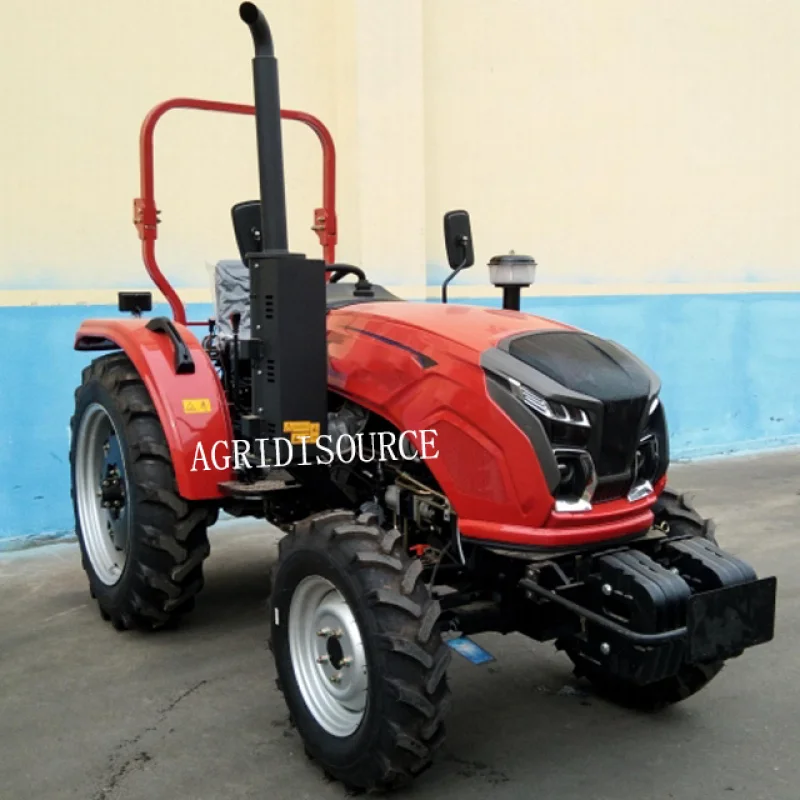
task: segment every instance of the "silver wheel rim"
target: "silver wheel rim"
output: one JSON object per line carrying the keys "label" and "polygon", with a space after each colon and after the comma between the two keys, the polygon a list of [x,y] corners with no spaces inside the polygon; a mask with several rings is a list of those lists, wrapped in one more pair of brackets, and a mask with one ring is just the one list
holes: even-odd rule
{"label": "silver wheel rim", "polygon": [[367,703],[368,687],[367,663],[361,633],[353,613],[343,596],[331,582],[317,574],[305,578],[296,586],[290,605],[288,623],[289,650],[294,674],[307,708],[319,725],[333,736],[344,737],[351,735],[360,725],[364,717]]}
{"label": "silver wheel rim", "polygon": [[124,459],[115,427],[105,408],[94,402],[85,410],[77,435],[75,465],[75,490],[81,534],[87,555],[99,580],[110,586],[116,585],[122,575],[127,559],[130,524],[126,501],[129,495]]}

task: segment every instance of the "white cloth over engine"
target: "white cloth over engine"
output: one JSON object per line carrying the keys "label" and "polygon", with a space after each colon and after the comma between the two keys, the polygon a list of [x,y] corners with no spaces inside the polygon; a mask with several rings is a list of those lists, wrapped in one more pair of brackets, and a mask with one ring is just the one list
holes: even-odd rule
{"label": "white cloth over engine", "polygon": [[232,340],[233,334],[230,319],[231,315],[238,312],[241,316],[239,330],[239,339],[247,339],[250,335],[250,278],[247,266],[241,260],[221,260],[215,266],[215,295],[217,330],[217,334],[220,340]]}

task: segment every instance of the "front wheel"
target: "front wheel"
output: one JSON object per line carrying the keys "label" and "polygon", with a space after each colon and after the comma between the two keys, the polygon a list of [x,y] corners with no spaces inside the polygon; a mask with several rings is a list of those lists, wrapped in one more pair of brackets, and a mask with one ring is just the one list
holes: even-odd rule
{"label": "front wheel", "polygon": [[399,531],[384,531],[367,519],[346,511],[331,511],[310,518],[281,540],[278,561],[274,569],[271,603],[271,643],[280,685],[293,721],[310,755],[330,775],[354,790],[388,790],[408,782],[431,763],[432,755],[445,738],[443,721],[450,698],[446,674],[451,650],[442,641],[439,628],[439,606],[421,579],[422,563],[404,552]]}

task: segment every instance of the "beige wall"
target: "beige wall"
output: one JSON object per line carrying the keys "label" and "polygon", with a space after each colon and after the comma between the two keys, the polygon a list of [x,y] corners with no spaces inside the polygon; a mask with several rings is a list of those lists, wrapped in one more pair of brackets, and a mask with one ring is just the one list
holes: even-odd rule
{"label": "beige wall", "polygon": [[[172,96],[192,96],[251,103],[251,41],[246,27],[238,19],[237,4],[210,0],[139,0],[135,3],[82,0],[77,2],[10,0],[5,2],[6,24],[0,64],[8,124],[0,128],[5,180],[0,241],[0,277],[6,285],[51,280],[61,285],[115,286],[119,281],[144,283],[137,236],[131,221],[131,203],[139,191],[138,134],[142,118],[153,105]],[[158,249],[163,268],[179,281],[206,286],[205,262],[236,255],[229,219],[231,205],[258,192],[252,119],[174,110],[164,117],[156,134],[156,196],[162,212]],[[323,0],[266,2],[279,50],[284,106],[306,109],[332,123],[336,119],[335,83],[330,67],[334,48],[330,31],[334,8]],[[286,133],[288,190],[294,247],[316,248],[311,226],[313,210],[322,197],[319,146],[313,134],[290,123]]]}
{"label": "beige wall", "polygon": [[[443,206],[465,204],[472,212],[475,237],[482,258],[510,247],[532,252],[541,263],[541,280],[696,281],[787,280],[798,274],[800,259],[800,102],[800,4],[792,0],[603,0],[495,0],[438,0],[429,4],[426,22],[426,128],[428,151],[428,206],[432,217]],[[435,253],[438,231],[429,230],[428,254]],[[452,23],[458,17],[470,20],[463,28]]]}
{"label": "beige wall", "polygon": [[[472,215],[479,264],[464,281],[485,282],[482,261],[511,247],[537,256],[541,282],[785,282],[797,280],[800,219],[800,52],[800,4],[792,0],[669,0],[558,0],[262,0],[273,27],[281,69],[283,105],[316,113],[332,127],[339,149],[340,259],[363,262],[381,280],[407,286],[424,284],[426,262],[434,268],[442,263],[441,216],[450,207],[467,207]],[[137,137],[145,111],[163,98],[185,95],[250,102],[250,42],[233,3],[208,0],[139,0],[135,3],[6,0],[0,66],[5,112],[0,134],[3,186],[0,225],[0,288],[51,292],[68,288],[145,285],[130,204],[138,189]],[[207,286],[206,264],[236,253],[228,219],[231,204],[256,194],[254,132],[248,120],[175,111],[163,121],[157,137],[156,194],[163,212],[158,251],[164,271],[186,285]],[[309,229],[320,192],[318,148],[313,134],[285,126],[291,244],[294,249],[316,253],[316,239]]]}

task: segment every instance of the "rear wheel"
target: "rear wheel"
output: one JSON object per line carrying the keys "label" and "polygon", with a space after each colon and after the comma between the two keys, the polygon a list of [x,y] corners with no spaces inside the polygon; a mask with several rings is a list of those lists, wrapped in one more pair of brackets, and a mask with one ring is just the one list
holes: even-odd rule
{"label": "rear wheel", "polygon": [[84,370],[82,382],[75,394],[75,413],[72,419],[70,457],[76,530],[92,595],[97,600],[101,615],[120,630],[135,628],[151,630],[169,625],[193,607],[195,594],[203,587],[202,563],[210,551],[206,531],[209,511],[182,500],[177,491],[173,466],[164,433],[150,396],[134,367],[125,355],[116,353],[97,359]]}
{"label": "rear wheel", "polygon": [[305,744],[308,755],[320,763],[327,774],[354,790],[384,790],[403,785],[426,768],[445,737],[443,721],[450,699],[446,676],[451,650],[442,642],[438,621],[440,608],[421,579],[421,563],[403,552],[401,534],[374,526],[369,518],[335,510],[309,518],[281,541],[279,558],[274,570],[271,603],[271,644],[279,682],[294,723]]}
{"label": "rear wheel", "polygon": [[[563,643],[563,648],[574,664],[576,676],[587,679],[599,695],[624,707],[645,711],[657,711],[691,697],[705,687],[722,669],[724,662],[716,661],[705,664],[684,664],[675,675],[650,684],[640,685],[621,679],[600,665],[586,658],[567,641]],[[694,508],[687,496],[665,489],[654,508],[655,523],[674,535],[694,535],[716,542],[713,520],[703,518]]]}

